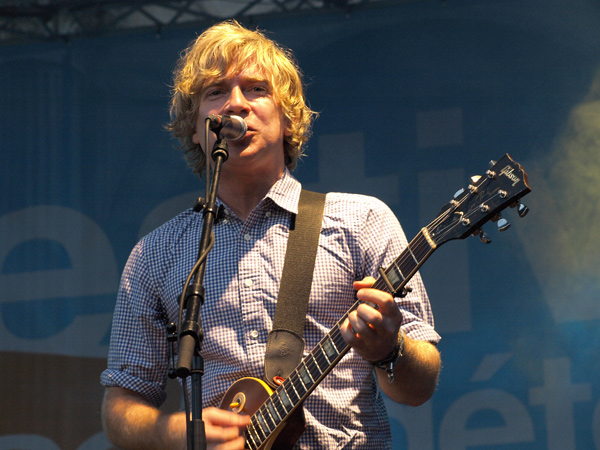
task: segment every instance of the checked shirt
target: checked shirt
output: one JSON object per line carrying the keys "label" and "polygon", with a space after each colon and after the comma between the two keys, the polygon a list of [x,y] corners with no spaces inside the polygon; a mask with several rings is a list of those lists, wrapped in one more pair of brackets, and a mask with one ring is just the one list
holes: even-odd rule
{"label": "checked shirt", "polygon": [[[215,244],[208,257],[205,281],[206,299],[202,309],[202,325],[205,334],[202,349],[205,368],[202,387],[204,406],[216,406],[229,386],[241,377],[263,378],[266,338],[272,326],[291,218],[297,211],[301,185],[286,171],[245,221],[240,220],[224,204],[224,214],[214,226]],[[196,260],[203,219],[202,215],[190,209],[177,216],[142,239],[134,248],[124,270],[115,309],[107,369],[102,373],[101,381],[104,386],[119,386],[139,393],[157,407],[164,401],[169,352],[165,326],[169,322],[177,322],[178,306],[177,300],[187,276]],[[377,278],[377,268],[388,266],[408,244],[401,227],[390,208],[373,197],[329,192],[326,201],[304,334],[307,354],[355,302],[352,282],[371,275]],[[317,387],[304,404],[307,427],[295,449],[391,449],[391,435],[384,402],[378,390],[372,366],[351,350]],[[413,293],[396,300],[404,316],[402,328],[411,338],[438,343],[439,335],[434,331],[432,311],[421,278],[417,273],[409,283]]]}

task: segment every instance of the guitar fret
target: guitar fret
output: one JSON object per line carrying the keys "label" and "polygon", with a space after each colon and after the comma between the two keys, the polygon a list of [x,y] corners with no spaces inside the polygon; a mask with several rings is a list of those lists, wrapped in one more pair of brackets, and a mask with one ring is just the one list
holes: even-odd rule
{"label": "guitar fret", "polygon": [[300,386],[294,385],[294,386],[299,394],[298,388],[302,387],[304,389],[304,393],[300,394],[301,399],[305,394],[306,394],[308,390],[302,379],[303,376],[301,375],[299,371],[303,368],[302,367],[298,368],[295,370],[297,376],[294,378],[300,382]]}
{"label": "guitar fret", "polygon": [[316,367],[319,371],[318,377],[320,377],[325,371],[329,366],[329,364],[325,361],[324,361],[322,357],[315,355],[313,350],[310,354],[315,362],[317,367]]}
{"label": "guitar fret", "polygon": [[423,235],[420,232],[413,240],[397,259],[396,259],[385,273],[388,279],[394,288],[398,288],[404,281],[415,272],[419,264],[427,258],[432,249],[432,248]]}
{"label": "guitar fret", "polygon": [[[401,261],[397,260],[400,264],[402,268],[401,273],[404,274],[411,275],[417,267],[417,264],[413,254],[408,248],[407,251],[403,252],[404,257]],[[403,280],[407,277],[403,276]]]}
{"label": "guitar fret", "polygon": [[266,404],[271,416],[276,424],[276,425],[280,423],[282,420],[282,418],[279,412],[276,408],[272,399],[270,399]]}
{"label": "guitar fret", "polygon": [[261,443],[262,442],[266,439],[267,436],[262,429],[259,422],[258,421],[257,414],[253,414],[251,421],[251,425],[255,431],[255,433]]}
{"label": "guitar fret", "polygon": [[431,250],[431,246],[423,234],[418,234],[420,235],[413,240],[418,241],[416,245],[410,247],[414,247],[414,252],[420,262],[426,259],[427,256]]}
{"label": "guitar fret", "polygon": [[415,256],[412,249],[410,243],[407,248],[416,266],[419,262],[419,261]]}
{"label": "guitar fret", "polygon": [[332,363],[324,349],[322,345],[320,344],[318,344],[318,349],[319,347],[321,351],[327,361],[327,362],[330,366]]}
{"label": "guitar fret", "polygon": [[308,390],[306,386],[303,381],[301,376],[297,368],[295,371],[295,377],[293,378],[294,382],[294,386],[300,397],[301,398],[303,398],[306,394]]}
{"label": "guitar fret", "polygon": [[304,386],[308,390],[314,384],[314,380],[311,376],[310,371],[304,362],[302,362],[301,365],[300,369],[298,369],[298,371],[301,377],[302,382]]}
{"label": "guitar fret", "polygon": [[[260,429],[266,437],[270,434],[272,430],[271,430],[266,421],[261,411],[259,410],[253,415],[257,418]],[[265,429],[269,432],[268,433],[264,433]]]}
{"label": "guitar fret", "polygon": [[332,341],[336,348],[338,355],[341,354],[347,345],[344,340],[339,329],[339,326],[336,325],[335,330],[336,332],[331,334],[333,338]]}
{"label": "guitar fret", "polygon": [[404,281],[406,277],[404,275],[400,267],[398,266],[397,261],[394,261],[393,266],[392,268],[391,266],[392,271],[390,272],[392,275],[391,277],[390,274],[386,273],[386,274],[390,280],[391,283],[395,286],[399,285],[400,283]]}
{"label": "guitar fret", "polygon": [[249,427],[247,427],[245,435],[246,437],[246,442],[247,444],[250,448],[250,450],[254,450],[258,448],[260,446],[260,442],[257,444],[255,440],[255,436],[257,438],[253,432],[251,431]]}
{"label": "guitar fret", "polygon": [[329,361],[334,360],[339,356],[339,353],[335,347],[332,339],[330,334],[326,336],[326,339],[323,345],[324,350],[327,356]]}
{"label": "guitar fret", "polygon": [[272,405],[273,405],[278,416],[280,421],[283,421],[285,417],[287,414],[287,412],[281,401],[280,395],[281,393],[282,392],[278,391],[273,395],[271,397],[272,401]]}
{"label": "guitar fret", "polygon": [[287,413],[289,412],[287,406],[289,406],[290,411],[293,407],[292,401],[289,396],[285,387],[286,382],[283,385],[282,383],[281,391],[279,395],[282,400],[282,404]]}
{"label": "guitar fret", "polygon": [[268,402],[265,402],[260,409],[261,410],[261,414],[265,420],[265,422],[270,432],[274,431],[278,424],[275,420],[270,411],[268,407]]}
{"label": "guitar fret", "polygon": [[295,401],[291,396],[290,399],[292,400],[293,404],[297,404],[301,398],[301,395],[299,395],[294,384],[292,380],[293,374],[288,378],[289,382],[289,383],[293,390],[293,394],[294,394],[296,398]]}
{"label": "guitar fret", "polygon": [[340,334],[339,325],[336,325],[332,330],[329,335],[332,346],[335,350],[336,354],[336,358],[338,355],[339,357],[340,351],[336,342],[339,337]]}

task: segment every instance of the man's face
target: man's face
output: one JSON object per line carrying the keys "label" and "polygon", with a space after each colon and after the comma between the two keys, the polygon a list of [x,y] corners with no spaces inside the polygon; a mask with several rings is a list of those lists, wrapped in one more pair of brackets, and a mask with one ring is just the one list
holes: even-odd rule
{"label": "man's face", "polygon": [[[259,70],[252,66],[236,74],[231,73],[222,79],[214,80],[201,91],[199,112],[193,142],[204,147],[205,119],[208,115],[236,115],[245,119],[249,131],[241,141],[228,142],[229,158],[223,166],[223,173],[239,169],[255,171],[256,175],[273,170],[283,172],[285,166],[283,145],[287,127],[287,122],[275,98],[272,87]],[[209,152],[217,136],[212,132],[209,138]]]}

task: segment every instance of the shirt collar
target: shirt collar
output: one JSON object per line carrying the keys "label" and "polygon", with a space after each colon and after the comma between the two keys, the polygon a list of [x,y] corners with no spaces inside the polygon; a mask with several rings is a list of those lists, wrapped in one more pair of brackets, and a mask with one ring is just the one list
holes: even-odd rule
{"label": "shirt collar", "polygon": [[293,177],[286,167],[282,176],[271,188],[265,197],[270,199],[274,203],[281,208],[294,214],[298,214],[298,205],[301,188],[300,182]]}
{"label": "shirt collar", "polygon": [[[279,207],[293,214],[297,214],[300,194],[301,190],[301,183],[297,180],[293,176],[286,167],[282,176],[275,182],[258,206],[265,208],[270,203]],[[225,203],[217,197],[217,206],[222,206],[228,210],[230,210]],[[271,200],[265,203],[267,199]]]}

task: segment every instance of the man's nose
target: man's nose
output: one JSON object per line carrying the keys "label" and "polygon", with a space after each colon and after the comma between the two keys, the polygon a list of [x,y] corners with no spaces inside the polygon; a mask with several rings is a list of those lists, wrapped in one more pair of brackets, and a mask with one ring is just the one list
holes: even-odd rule
{"label": "man's nose", "polygon": [[227,113],[236,113],[242,111],[247,110],[249,107],[247,99],[244,94],[243,90],[238,86],[234,86],[231,91],[226,107]]}

